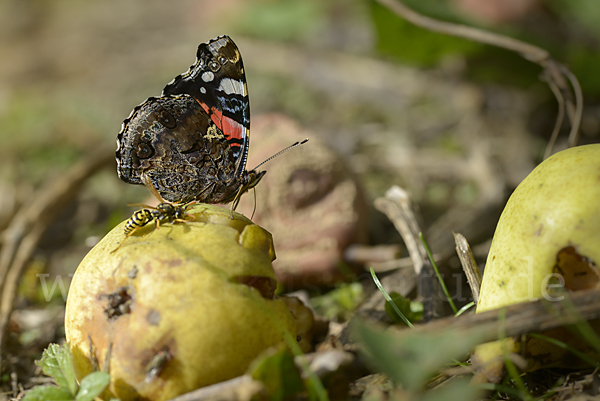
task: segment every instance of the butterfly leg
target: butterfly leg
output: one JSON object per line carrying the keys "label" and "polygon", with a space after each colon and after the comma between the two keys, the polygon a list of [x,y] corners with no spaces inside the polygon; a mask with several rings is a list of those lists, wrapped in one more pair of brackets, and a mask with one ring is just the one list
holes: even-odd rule
{"label": "butterfly leg", "polygon": [[230,211],[230,216],[233,221],[233,213],[236,209],[239,204],[242,194],[248,189],[248,185],[242,185],[237,192],[232,202],[231,208]]}

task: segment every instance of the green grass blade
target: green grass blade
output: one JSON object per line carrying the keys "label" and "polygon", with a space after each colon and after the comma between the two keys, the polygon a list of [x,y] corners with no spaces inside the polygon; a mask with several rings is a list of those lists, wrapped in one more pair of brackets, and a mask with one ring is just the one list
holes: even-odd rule
{"label": "green grass blade", "polygon": [[[513,380],[519,392],[522,399],[526,401],[534,401],[534,397],[530,394],[525,385],[519,373],[517,368],[509,357],[509,353],[507,348],[503,347],[504,364],[509,377]],[[506,309],[501,309],[498,314],[499,326],[499,339],[505,339],[506,337],[504,326],[506,315]]]}
{"label": "green grass blade", "polygon": [[587,362],[594,367],[598,367],[600,361],[597,361],[565,343],[556,339],[543,335],[536,333],[529,333],[528,335],[531,337],[541,339],[555,345],[559,347],[567,350],[575,355],[579,358]]}
{"label": "green grass blade", "polygon": [[473,301],[463,306],[455,315],[455,317],[457,317],[461,315],[475,305],[475,302]]}
{"label": "green grass blade", "polygon": [[446,286],[439,272],[437,265],[434,260],[430,250],[426,242],[422,233],[419,233],[419,236],[426,250],[428,256],[438,279],[446,297],[455,315],[458,311],[451,297],[450,296]]}
{"label": "green grass blade", "polygon": [[410,328],[414,327],[412,323],[410,322],[393,301],[392,299],[383,287],[380,281],[376,275],[373,268],[371,266],[370,271],[373,279],[376,285],[386,300],[388,302],[391,304],[395,311]]}

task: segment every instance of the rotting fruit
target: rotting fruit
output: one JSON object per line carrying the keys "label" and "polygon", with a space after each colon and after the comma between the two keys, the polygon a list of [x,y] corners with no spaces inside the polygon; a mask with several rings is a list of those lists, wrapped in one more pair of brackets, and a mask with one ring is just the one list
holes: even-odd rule
{"label": "rotting fruit", "polygon": [[186,210],[196,218],[192,221],[163,225],[158,228],[151,224],[139,229],[125,241],[124,222],[116,227],[90,251],[81,263],[73,278],[68,296],[65,319],[66,336],[72,351],[78,380],[96,369],[108,369],[111,379],[108,396],[118,397],[123,401],[136,399],[165,400],[195,389],[241,375],[256,356],[270,346],[280,344],[285,336],[296,339],[295,322],[285,303],[274,295],[276,282],[271,263],[275,257],[271,234],[241,215],[219,207],[201,204]]}
{"label": "rotting fruit", "polygon": [[[499,220],[487,260],[477,308],[478,313],[517,303],[540,299],[559,300],[562,290],[574,291],[598,287],[600,274],[597,265],[600,261],[600,144],[577,147],[562,151],[545,160],[528,175],[512,194]],[[509,353],[518,351],[521,343],[515,339],[507,339],[479,346],[474,352],[473,363],[480,370],[475,380],[497,382],[502,378],[504,347]],[[527,337],[523,353],[528,361],[527,371],[546,366],[564,366],[575,367],[576,358],[567,351],[540,339]],[[576,336],[564,327],[543,334],[568,342]],[[592,347],[584,341],[578,340],[575,346],[586,353]]]}

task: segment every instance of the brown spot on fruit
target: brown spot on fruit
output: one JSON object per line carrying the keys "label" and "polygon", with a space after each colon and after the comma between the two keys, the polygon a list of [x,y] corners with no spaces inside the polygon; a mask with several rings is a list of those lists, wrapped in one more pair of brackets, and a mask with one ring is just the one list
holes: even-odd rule
{"label": "brown spot on fruit", "polygon": [[557,253],[555,267],[554,265],[553,272],[562,276],[567,290],[574,291],[597,288],[600,281],[600,270],[595,262],[585,256],[579,254],[574,246],[569,246],[562,249]]}
{"label": "brown spot on fruit", "polygon": [[138,269],[136,265],[134,265],[131,270],[130,269],[127,273],[128,278],[133,279],[135,279],[136,278],[138,273]]}
{"label": "brown spot on fruit", "polygon": [[153,309],[151,309],[146,316],[146,319],[149,324],[154,326],[158,326],[160,322],[160,314],[157,310]]}
{"label": "brown spot on fruit", "polygon": [[181,266],[183,262],[182,261],[181,259],[171,259],[173,260],[169,260],[165,261],[165,264],[170,268]]}
{"label": "brown spot on fruit", "polygon": [[123,286],[118,289],[118,290],[112,293],[102,295],[101,298],[108,298],[108,305],[104,308],[104,312],[108,319],[112,319],[127,314],[131,312],[131,306],[133,303],[133,297],[132,292],[130,287]]}

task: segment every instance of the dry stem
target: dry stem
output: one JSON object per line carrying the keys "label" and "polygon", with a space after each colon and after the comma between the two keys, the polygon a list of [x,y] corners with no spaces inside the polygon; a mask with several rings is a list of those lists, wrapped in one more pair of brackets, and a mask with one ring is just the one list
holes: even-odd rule
{"label": "dry stem", "polygon": [[427,255],[425,248],[420,240],[419,235],[422,232],[417,221],[417,216],[413,210],[410,198],[407,192],[397,186],[393,186],[386,193],[385,198],[380,198],[376,199],[374,204],[377,209],[385,214],[392,222],[401,235],[407,247],[412,260],[415,272],[418,276],[417,285],[419,296],[424,305],[424,322],[439,317],[443,316],[443,308],[440,285]]}

